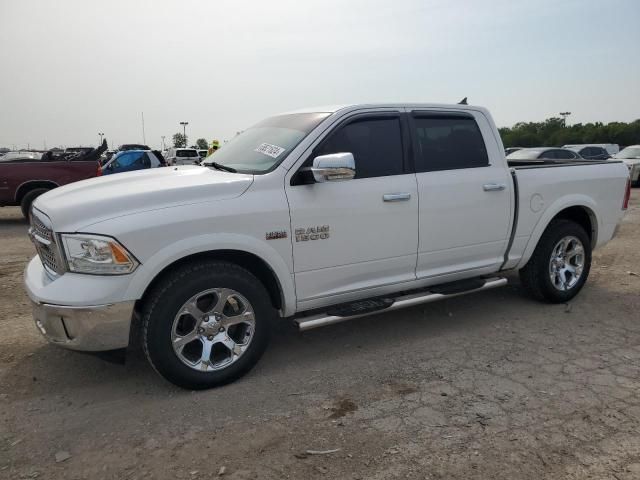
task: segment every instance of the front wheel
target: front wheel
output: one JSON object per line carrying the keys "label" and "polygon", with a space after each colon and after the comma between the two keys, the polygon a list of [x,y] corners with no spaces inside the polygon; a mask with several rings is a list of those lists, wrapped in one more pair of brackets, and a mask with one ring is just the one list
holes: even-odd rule
{"label": "front wheel", "polygon": [[146,302],[143,315],[143,345],[148,359],[152,365],[164,378],[181,387],[191,389],[205,389],[231,382],[248,372],[258,361],[267,346],[271,320],[275,313],[266,290],[259,280],[248,271],[234,264],[217,261],[205,261],[180,267],[160,281]]}
{"label": "front wheel", "polygon": [[532,256],[525,267],[519,271],[521,283],[530,295],[536,299],[556,303],[566,302],[573,298],[582,288],[589,274],[591,263],[591,245],[589,237],[581,226],[571,220],[559,219],[551,222],[540,239]]}

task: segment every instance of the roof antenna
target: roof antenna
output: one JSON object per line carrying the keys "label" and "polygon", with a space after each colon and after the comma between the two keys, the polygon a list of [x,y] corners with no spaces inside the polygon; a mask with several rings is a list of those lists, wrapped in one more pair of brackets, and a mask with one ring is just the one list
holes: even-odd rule
{"label": "roof antenna", "polygon": [[467,97],[465,97],[459,102],[458,103],[458,104],[463,105],[468,105],[467,101]]}

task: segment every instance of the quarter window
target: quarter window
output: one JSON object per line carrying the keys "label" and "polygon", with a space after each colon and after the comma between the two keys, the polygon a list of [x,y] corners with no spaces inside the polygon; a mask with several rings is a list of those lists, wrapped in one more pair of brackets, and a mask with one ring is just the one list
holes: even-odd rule
{"label": "quarter window", "polygon": [[349,152],[353,154],[356,167],[356,178],[365,178],[398,175],[403,173],[403,153],[400,121],[398,117],[378,117],[358,119],[340,127],[323,141],[319,147],[314,150],[313,157],[335,153],[344,153]]}
{"label": "quarter window", "polygon": [[416,170],[419,172],[482,167],[489,165],[488,156],[483,138],[475,120],[471,117],[441,116],[415,116],[413,120],[416,156]]}

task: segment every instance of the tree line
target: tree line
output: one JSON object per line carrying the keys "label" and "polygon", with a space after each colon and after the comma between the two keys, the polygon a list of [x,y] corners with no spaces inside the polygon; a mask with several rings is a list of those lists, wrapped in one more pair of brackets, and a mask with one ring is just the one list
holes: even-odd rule
{"label": "tree line", "polygon": [[[178,132],[172,136],[173,146],[177,148],[185,148],[188,142],[188,138],[183,134]],[[204,138],[200,138],[196,140],[196,143],[190,148],[195,148],[199,149],[204,150],[208,149],[208,141]]]}
{"label": "tree line", "polygon": [[567,144],[581,144],[610,143],[617,144],[621,147],[640,143],[640,118],[630,123],[620,122],[613,122],[606,124],[600,122],[584,124],[580,123],[567,126],[562,118],[553,117],[541,122],[520,122],[511,127],[500,128],[499,131],[505,147],[561,146]]}

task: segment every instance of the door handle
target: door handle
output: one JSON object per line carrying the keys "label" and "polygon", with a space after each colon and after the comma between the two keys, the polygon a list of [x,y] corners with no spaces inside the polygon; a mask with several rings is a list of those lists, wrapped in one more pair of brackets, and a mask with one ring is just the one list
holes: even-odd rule
{"label": "door handle", "polygon": [[492,183],[488,184],[484,184],[483,187],[484,191],[501,191],[506,189],[506,184],[503,184]]}
{"label": "door handle", "polygon": [[391,193],[389,194],[384,194],[383,197],[383,201],[386,202],[391,202],[406,201],[410,200],[412,194],[408,193]]}

